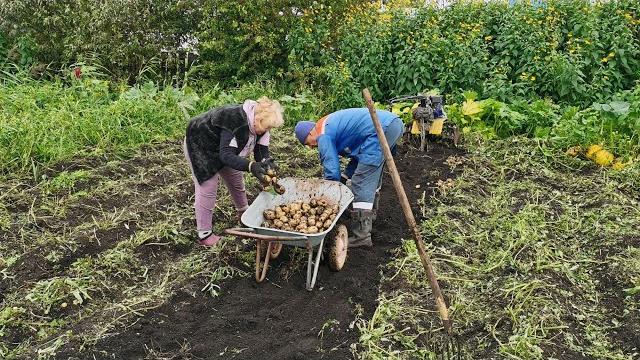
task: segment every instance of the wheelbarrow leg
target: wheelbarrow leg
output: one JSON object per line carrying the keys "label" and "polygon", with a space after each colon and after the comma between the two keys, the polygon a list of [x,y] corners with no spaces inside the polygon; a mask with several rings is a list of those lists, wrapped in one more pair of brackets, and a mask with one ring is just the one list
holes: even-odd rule
{"label": "wheelbarrow leg", "polygon": [[262,269],[260,265],[261,261],[261,255],[262,241],[266,240],[257,240],[256,243],[257,247],[256,252],[256,269],[255,278],[258,283],[263,281],[266,277],[267,272],[269,263],[272,246],[272,242],[269,241],[267,247],[264,258],[264,262],[262,267]]}
{"label": "wheelbarrow leg", "polygon": [[[307,242],[308,256],[307,275],[306,286],[306,290],[312,291],[316,281],[318,271],[323,248],[324,238],[320,242],[318,249],[317,256],[316,254],[315,264],[313,264],[313,248],[309,239]],[[313,267],[313,272],[311,271]]]}

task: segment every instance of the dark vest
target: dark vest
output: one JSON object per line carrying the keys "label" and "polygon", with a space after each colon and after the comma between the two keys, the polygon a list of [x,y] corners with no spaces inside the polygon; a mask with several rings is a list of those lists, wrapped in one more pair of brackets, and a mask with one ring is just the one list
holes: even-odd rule
{"label": "dark vest", "polygon": [[191,119],[187,127],[186,134],[186,144],[196,180],[201,184],[214,176],[221,168],[225,166],[219,158],[219,154],[221,131],[226,130],[233,134],[238,144],[236,154],[240,153],[247,143],[249,138],[250,132],[247,117],[241,105],[229,105],[212,109]]}

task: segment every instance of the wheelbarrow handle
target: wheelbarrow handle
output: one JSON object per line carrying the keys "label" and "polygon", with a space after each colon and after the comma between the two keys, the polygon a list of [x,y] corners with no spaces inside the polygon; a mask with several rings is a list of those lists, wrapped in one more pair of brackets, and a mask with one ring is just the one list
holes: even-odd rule
{"label": "wheelbarrow handle", "polygon": [[258,234],[248,231],[255,231],[252,229],[243,229],[233,228],[224,230],[224,233],[231,235],[247,238],[251,238],[259,240],[269,241],[287,241],[305,240],[309,239],[305,236],[278,236]]}

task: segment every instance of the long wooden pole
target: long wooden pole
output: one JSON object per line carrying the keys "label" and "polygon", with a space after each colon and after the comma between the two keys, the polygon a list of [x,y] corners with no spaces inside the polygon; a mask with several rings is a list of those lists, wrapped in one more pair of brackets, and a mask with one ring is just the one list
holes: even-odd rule
{"label": "long wooden pole", "polygon": [[408,199],[403,186],[388,143],[375,109],[371,95],[368,89],[364,89],[363,94],[378,136],[384,156],[392,178],[394,187],[397,193],[406,221],[413,233],[419,256],[428,278],[430,286],[435,297],[436,305],[444,327],[449,335],[452,331],[452,323],[449,317],[449,312],[440,289],[437,278],[428,255],[425,250],[425,245],[419,230]]}

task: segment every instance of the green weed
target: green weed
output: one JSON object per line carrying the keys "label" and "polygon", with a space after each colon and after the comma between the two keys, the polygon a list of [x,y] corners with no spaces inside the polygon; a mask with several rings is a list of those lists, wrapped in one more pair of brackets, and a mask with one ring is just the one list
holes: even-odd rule
{"label": "green weed", "polygon": [[[624,287],[633,288],[638,274],[636,270],[637,245],[628,245],[640,225],[637,188],[629,187],[621,177],[600,171],[585,176],[568,167],[570,160],[549,158],[532,140],[512,139],[489,143],[481,143],[464,163],[462,173],[446,193],[442,193],[422,208],[426,216],[422,229],[443,288],[450,301],[450,309],[460,337],[465,340],[465,356],[484,358],[499,356],[517,359],[539,359],[559,356],[564,352],[584,353],[595,358],[628,359],[634,355],[624,351],[612,332],[613,328],[629,327],[637,316],[637,299],[624,292]],[[362,328],[361,343],[374,359],[403,353],[404,358],[419,358],[427,347],[415,340],[422,330],[439,337],[436,314],[420,318],[411,312],[417,307],[426,313],[434,310],[426,304],[412,301],[412,297],[431,298],[430,292],[413,241],[406,241],[383,282],[405,282],[405,286],[393,293],[383,292],[377,313]],[[613,276],[624,286],[605,296],[602,288],[604,279]],[[629,318],[616,316],[621,310],[610,309],[612,297],[623,303]],[[401,339],[394,337],[401,324],[416,321]],[[612,317],[618,325],[609,325]]]}

